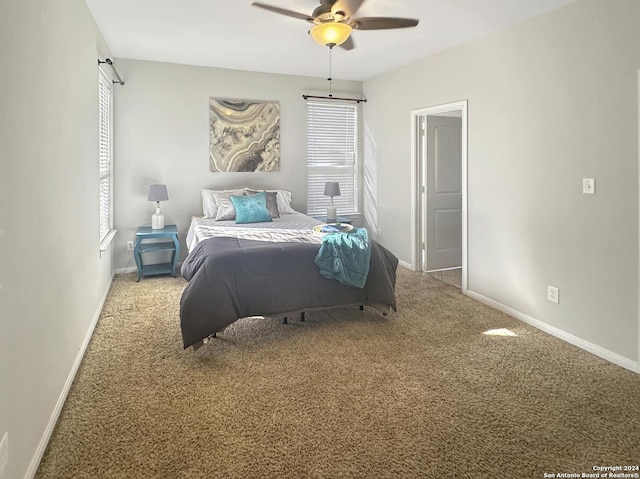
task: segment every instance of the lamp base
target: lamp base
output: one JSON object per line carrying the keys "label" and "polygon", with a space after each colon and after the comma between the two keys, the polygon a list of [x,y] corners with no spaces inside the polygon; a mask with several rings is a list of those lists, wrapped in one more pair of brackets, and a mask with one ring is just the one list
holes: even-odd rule
{"label": "lamp base", "polygon": [[164,227],[164,215],[160,212],[158,207],[155,214],[152,217],[152,229],[163,229]]}
{"label": "lamp base", "polygon": [[334,206],[329,206],[327,209],[327,223],[336,223],[337,221],[337,208]]}

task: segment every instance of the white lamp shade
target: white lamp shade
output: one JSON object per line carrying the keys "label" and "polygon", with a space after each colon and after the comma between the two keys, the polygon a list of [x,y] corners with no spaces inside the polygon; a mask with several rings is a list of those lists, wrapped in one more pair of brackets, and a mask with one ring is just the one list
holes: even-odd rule
{"label": "white lamp shade", "polygon": [[148,197],[148,201],[157,201],[155,202],[164,201],[168,201],[168,193],[166,185],[162,184],[153,184],[149,186]]}

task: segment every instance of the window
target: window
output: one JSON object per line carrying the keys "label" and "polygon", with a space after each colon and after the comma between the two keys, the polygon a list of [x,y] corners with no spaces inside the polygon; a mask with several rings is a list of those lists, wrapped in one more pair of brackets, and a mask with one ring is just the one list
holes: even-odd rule
{"label": "window", "polygon": [[349,102],[327,101],[307,101],[307,168],[308,172],[307,201],[307,215],[325,215],[332,198],[323,195],[326,181],[339,182],[341,195],[333,199],[339,215],[353,214],[358,212],[357,166],[358,162],[358,105]]}
{"label": "window", "polygon": [[99,206],[100,250],[105,251],[116,232],[112,228],[113,224],[112,219],[112,155],[111,146],[112,114],[112,87],[113,83],[103,71],[99,68]]}

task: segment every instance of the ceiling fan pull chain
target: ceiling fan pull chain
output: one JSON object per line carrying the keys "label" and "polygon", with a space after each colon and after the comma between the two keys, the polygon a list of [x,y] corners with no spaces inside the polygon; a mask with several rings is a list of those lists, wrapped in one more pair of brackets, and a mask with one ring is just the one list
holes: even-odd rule
{"label": "ceiling fan pull chain", "polygon": [[329,76],[327,79],[329,82],[329,92],[328,96],[319,96],[303,94],[302,97],[303,99],[307,100],[311,98],[318,99],[330,100],[349,101],[353,101],[357,103],[366,102],[366,98],[339,98],[341,97],[334,98],[332,94],[332,49],[336,44],[328,44],[326,45],[329,49]]}
{"label": "ceiling fan pull chain", "polygon": [[329,79],[328,77],[329,85],[329,97],[332,97],[332,50],[332,46],[330,46],[329,49]]}

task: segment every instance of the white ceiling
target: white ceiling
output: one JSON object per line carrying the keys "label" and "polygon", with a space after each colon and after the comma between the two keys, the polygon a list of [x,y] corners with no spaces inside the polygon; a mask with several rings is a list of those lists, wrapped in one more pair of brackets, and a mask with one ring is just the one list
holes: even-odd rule
{"label": "white ceiling", "polygon": [[[328,49],[315,43],[307,33],[311,24],[251,6],[252,0],[85,0],[111,52],[115,57],[318,77],[326,77],[328,73]],[[333,50],[333,77],[337,79],[365,80],[453,46],[566,5],[576,0],[366,0],[355,17],[380,16],[419,18],[420,24],[415,28],[375,31],[353,31],[352,36],[357,48],[349,51],[339,48]],[[270,5],[310,15],[320,1],[314,0],[260,0]]]}

